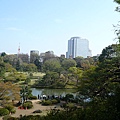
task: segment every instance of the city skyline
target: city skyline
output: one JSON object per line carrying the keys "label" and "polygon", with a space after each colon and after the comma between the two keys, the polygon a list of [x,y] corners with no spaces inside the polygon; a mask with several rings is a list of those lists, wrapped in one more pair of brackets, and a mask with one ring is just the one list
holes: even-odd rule
{"label": "city skyline", "polygon": [[67,45],[68,39],[74,36],[79,36],[84,39],[85,38],[89,40],[89,45],[93,56],[101,53],[103,49],[109,45],[117,43],[114,39],[116,37],[114,33],[114,29],[113,25],[117,24],[119,20],[119,13],[115,12],[115,7],[116,9],[117,4],[112,1],[114,0],[103,0],[97,1],[93,0],[89,1],[85,0],[86,1],[74,0],[63,0],[59,1],[53,0],[49,1],[49,0],[44,1],[42,0],[25,0],[27,1],[22,0],[18,1],[14,0],[1,0],[0,3],[0,53],[3,52],[14,54],[18,52],[19,42],[20,44],[20,53],[26,53],[30,54],[30,50],[37,50],[41,53],[48,51],[54,51],[56,55],[60,56],[62,54],[66,54],[67,49]]}

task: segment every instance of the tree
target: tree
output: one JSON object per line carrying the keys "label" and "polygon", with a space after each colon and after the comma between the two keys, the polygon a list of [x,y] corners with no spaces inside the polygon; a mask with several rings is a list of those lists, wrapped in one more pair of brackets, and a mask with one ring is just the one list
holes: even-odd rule
{"label": "tree", "polygon": [[104,49],[102,50],[102,54],[100,54],[99,58],[98,58],[100,62],[101,62],[107,59],[111,59],[112,57],[116,57],[117,53],[116,55],[117,47],[119,45],[115,44],[114,45],[110,45]]}
{"label": "tree", "polygon": [[5,57],[3,56],[8,55],[4,52],[2,52],[1,55],[1,57]]}
{"label": "tree", "polygon": [[23,104],[26,100],[27,102],[28,96],[29,98],[32,94],[32,90],[29,90],[31,89],[27,86],[22,86],[21,90],[20,91],[20,95],[23,101]]}
{"label": "tree", "polygon": [[5,71],[8,72],[15,72],[16,70],[17,69],[13,68],[13,66],[8,63],[5,63]]}
{"label": "tree", "polygon": [[34,63],[37,67],[37,70],[40,71],[42,70],[42,64],[39,59],[36,59],[34,62]]}
{"label": "tree", "polygon": [[84,72],[82,70],[76,67],[71,67],[70,66],[69,71],[75,79],[76,81],[76,85],[78,85],[78,81],[81,80],[82,76],[82,72]]}
{"label": "tree", "polygon": [[2,100],[1,104],[5,104],[5,103],[9,101],[7,100],[20,100],[20,98],[19,93],[20,89],[17,85],[13,84],[10,82],[5,82],[7,83],[1,82],[0,83],[0,99]]}
{"label": "tree", "polygon": [[31,72],[36,72],[37,70],[37,68],[35,64],[31,63],[29,64],[27,64],[26,69],[26,71]]}
{"label": "tree", "polygon": [[2,78],[4,76],[5,72],[5,64],[2,60],[2,58],[0,58],[0,78]]}
{"label": "tree", "polygon": [[21,81],[25,81],[27,77],[25,74],[17,72],[13,72],[9,73],[6,77],[5,75],[5,80],[3,81],[10,81],[14,83]]}
{"label": "tree", "polygon": [[76,61],[72,59],[65,59],[62,63],[62,67],[66,70],[67,70],[71,67],[76,67]]}
{"label": "tree", "polygon": [[45,72],[50,71],[56,72],[59,71],[60,67],[61,68],[60,62],[58,60],[54,59],[49,59],[45,61],[43,65],[43,69]]}
{"label": "tree", "polygon": [[[55,85],[57,85],[56,84],[59,80],[59,74],[57,72],[49,71],[45,74],[47,75],[44,75],[43,79],[44,81],[44,85],[46,86],[50,86],[48,87]],[[56,86],[56,87],[57,87],[58,86]]]}
{"label": "tree", "polygon": [[117,3],[120,4],[120,0],[113,0]]}

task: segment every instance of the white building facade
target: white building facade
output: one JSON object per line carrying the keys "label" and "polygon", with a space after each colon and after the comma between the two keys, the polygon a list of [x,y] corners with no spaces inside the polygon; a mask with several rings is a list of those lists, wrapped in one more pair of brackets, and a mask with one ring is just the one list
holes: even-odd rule
{"label": "white building facade", "polygon": [[86,58],[89,56],[92,56],[91,51],[89,48],[89,41],[86,39],[82,39],[79,37],[73,37],[69,40],[68,41],[68,51],[66,53],[66,58],[74,58],[78,56],[80,56]]}

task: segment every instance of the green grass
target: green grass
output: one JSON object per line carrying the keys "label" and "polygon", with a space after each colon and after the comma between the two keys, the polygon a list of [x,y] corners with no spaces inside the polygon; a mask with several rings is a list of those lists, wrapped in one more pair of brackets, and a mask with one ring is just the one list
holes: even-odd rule
{"label": "green grass", "polygon": [[34,72],[33,74],[32,72],[33,76],[40,76],[41,77],[45,75],[45,73],[38,72]]}

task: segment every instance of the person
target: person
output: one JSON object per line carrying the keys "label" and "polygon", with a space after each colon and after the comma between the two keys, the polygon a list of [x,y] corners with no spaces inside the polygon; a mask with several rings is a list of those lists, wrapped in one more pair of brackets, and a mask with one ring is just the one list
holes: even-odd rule
{"label": "person", "polygon": [[38,95],[38,100],[39,98],[39,93]]}

